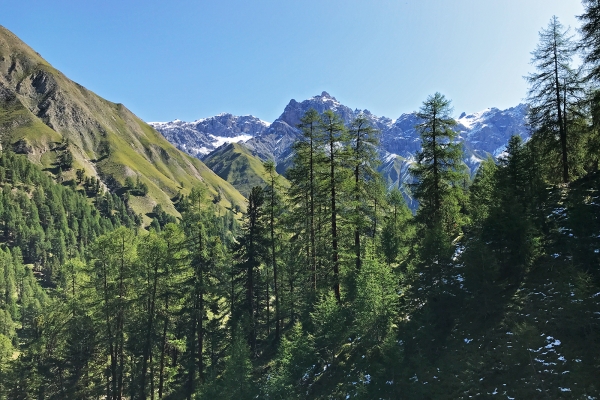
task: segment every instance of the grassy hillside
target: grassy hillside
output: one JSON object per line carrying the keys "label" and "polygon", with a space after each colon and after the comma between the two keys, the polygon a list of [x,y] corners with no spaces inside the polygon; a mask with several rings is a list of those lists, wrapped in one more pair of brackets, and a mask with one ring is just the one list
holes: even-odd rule
{"label": "grassy hillside", "polygon": [[19,151],[26,154],[32,160],[54,173],[58,171],[57,158],[61,151],[70,151],[73,156],[73,167],[63,173],[63,180],[74,179],[76,169],[84,169],[86,175],[100,178],[104,184],[116,190],[123,185],[126,177],[137,178],[148,186],[148,196],[133,198],[131,203],[136,212],[147,213],[159,202],[168,213],[178,215],[170,200],[180,191],[185,194],[194,186],[202,182],[208,185],[210,193],[216,197],[220,191],[220,204],[224,209],[238,205],[243,208],[245,201],[242,195],[229,184],[216,175],[200,161],[184,154],[176,149],[156,131],[133,114],[123,105],[110,102],[70,80],[53,67],[13,34],[0,26],[0,136],[4,145],[20,145]]}
{"label": "grassy hillside", "polygon": [[[236,143],[231,143],[216,150],[209,155],[203,160],[206,165],[220,177],[230,183],[241,193],[247,197],[250,191],[253,186],[266,186],[268,178],[261,161],[258,157],[252,155],[249,149],[242,144]],[[280,177],[281,181],[287,184],[284,178]]]}

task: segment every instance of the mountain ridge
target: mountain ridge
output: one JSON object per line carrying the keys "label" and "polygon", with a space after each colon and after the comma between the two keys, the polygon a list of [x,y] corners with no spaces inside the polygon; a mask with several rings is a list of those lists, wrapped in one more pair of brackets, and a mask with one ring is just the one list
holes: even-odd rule
{"label": "mountain ridge", "polygon": [[200,161],[179,151],[158,132],[136,116],[123,105],[106,100],[71,80],[53,67],[9,30],[0,26],[0,135],[4,144],[14,146],[16,142],[30,159],[55,173],[63,168],[57,165],[60,153],[57,148],[65,149],[71,153],[73,160],[73,168],[67,168],[61,173],[62,179],[75,181],[75,169],[83,169],[85,175],[100,179],[104,186],[116,190],[124,186],[126,177],[137,177],[149,188],[147,196],[131,196],[130,205],[139,213],[147,213],[157,204],[161,204],[166,211],[174,215],[179,215],[170,199],[182,192],[186,193],[194,186],[201,182],[206,183],[211,193],[216,196],[220,191],[225,194],[220,205],[224,208],[231,208],[235,205],[244,206],[244,198],[231,185],[220,178]]}
{"label": "mountain ridge", "polygon": [[[354,117],[361,113],[369,118],[373,126],[381,132],[379,153],[381,162],[380,169],[389,187],[395,186],[402,187],[410,178],[408,168],[416,153],[421,148],[419,135],[415,128],[419,121],[416,112],[404,113],[395,119],[383,116],[376,116],[368,110],[355,109],[345,106],[324,90],[321,94],[299,102],[294,99],[290,100],[279,117],[270,124],[265,123],[263,129],[243,138],[237,137],[252,154],[263,160],[272,159],[277,163],[277,171],[282,175],[290,164],[291,146],[301,132],[297,127],[301,118],[308,109],[313,108],[320,113],[326,110],[332,110],[340,115],[345,124],[349,124]],[[521,104],[502,110],[494,107],[470,114],[463,113],[456,119],[457,125],[458,140],[463,142],[465,164],[474,172],[482,161],[489,156],[495,157],[502,153],[512,134],[517,134],[526,140],[529,136],[527,125],[527,104]],[[152,123],[155,128],[169,138],[177,128],[172,122]],[[196,135],[194,141],[202,141],[202,135],[212,135],[214,140],[215,132],[206,130],[193,132],[187,130],[186,135]],[[177,142],[177,147],[186,152],[186,143]],[[204,159],[211,155],[208,153],[195,156]],[[256,116],[245,116],[260,121]],[[213,151],[219,151],[217,146]]]}

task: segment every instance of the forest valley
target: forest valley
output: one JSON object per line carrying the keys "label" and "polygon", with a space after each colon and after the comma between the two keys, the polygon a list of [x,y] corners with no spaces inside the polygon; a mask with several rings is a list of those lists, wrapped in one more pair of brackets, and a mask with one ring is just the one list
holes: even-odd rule
{"label": "forest valley", "polygon": [[[269,185],[252,188],[244,215],[237,210],[219,211],[202,185],[173,200],[182,218],[175,219],[157,206],[148,230],[128,206],[128,196],[112,194],[82,174],[70,185],[60,184],[5,144],[0,163],[0,399],[437,399],[500,395],[509,398],[600,398],[600,89],[600,1],[584,0],[580,41],[574,41],[555,16],[542,32],[531,62],[537,70],[528,76],[531,138],[526,143],[514,135],[502,156],[484,161],[472,177],[463,162],[449,100],[437,92],[424,101],[419,112],[422,147],[411,169],[414,181],[403,190],[385,188],[377,172],[378,133],[363,114],[346,127],[334,112],[307,111],[301,122],[302,137],[293,146],[293,162],[283,185],[272,162],[264,162]],[[420,202],[415,214],[405,204],[406,193]],[[577,53],[585,61],[579,69],[570,64]]]}

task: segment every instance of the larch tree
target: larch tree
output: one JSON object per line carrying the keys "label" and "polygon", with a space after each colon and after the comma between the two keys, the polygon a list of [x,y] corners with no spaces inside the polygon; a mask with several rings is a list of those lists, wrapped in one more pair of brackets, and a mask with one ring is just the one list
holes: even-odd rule
{"label": "larch tree", "polygon": [[405,245],[412,233],[412,229],[407,222],[412,218],[412,214],[410,210],[407,206],[402,194],[399,189],[395,188],[387,194],[387,199],[388,211],[384,222],[382,231],[379,239],[381,252],[385,261],[389,265],[397,262],[399,258],[406,250]]}
{"label": "larch tree", "polygon": [[294,235],[299,239],[309,266],[313,296],[317,288],[319,258],[318,241],[318,214],[322,204],[322,193],[323,189],[322,178],[319,172],[325,156],[323,149],[323,133],[319,127],[320,117],[317,111],[313,109],[309,109],[302,118],[298,126],[302,132],[302,136],[293,146],[294,154],[293,165],[287,172],[287,177],[291,184],[287,195],[292,206],[291,211],[294,224]]}
{"label": "larch tree", "polygon": [[330,233],[331,253],[331,262],[333,273],[333,287],[335,296],[338,302],[341,302],[340,285],[340,273],[339,269],[340,263],[339,257],[340,251],[340,232],[338,228],[338,221],[340,210],[341,185],[344,180],[344,175],[347,171],[341,168],[344,164],[347,156],[344,146],[348,141],[348,132],[342,121],[341,117],[329,109],[322,114],[320,124],[320,128],[324,134],[324,140],[326,148],[327,159],[324,163],[327,167],[326,187],[329,194]]}
{"label": "larch tree", "polygon": [[449,101],[439,92],[427,98],[417,115],[423,121],[415,127],[421,135],[422,149],[417,153],[416,161],[411,170],[416,182],[412,185],[414,197],[419,201],[419,208],[417,212],[418,219],[429,229],[439,224],[447,234],[455,233],[459,223],[458,211],[462,189],[461,184],[465,177],[461,145],[453,141],[458,134],[452,129],[456,124],[455,120],[450,116],[452,109]]}
{"label": "larch tree", "polygon": [[579,46],[583,53],[583,60],[586,66],[588,78],[597,82],[600,82],[600,0],[583,0],[584,13],[578,17],[582,24],[579,29],[581,36]]}
{"label": "larch tree", "polygon": [[128,298],[132,289],[132,273],[136,259],[135,249],[136,239],[133,231],[122,226],[114,231],[100,237],[92,248],[92,253],[94,257],[91,261],[92,269],[89,274],[93,277],[92,284],[96,290],[98,309],[98,320],[104,320],[104,333],[103,340],[104,350],[108,353],[106,358],[108,361],[106,381],[106,398],[115,400],[124,397],[124,381],[126,370],[125,362],[126,326],[130,318],[131,305]]}
{"label": "larch tree", "polygon": [[251,348],[252,354],[257,354],[257,342],[259,306],[257,299],[259,295],[259,281],[258,276],[259,268],[265,257],[268,244],[266,233],[266,228],[262,223],[262,218],[264,211],[264,192],[261,187],[255,186],[251,190],[248,200],[248,205],[243,224],[242,234],[239,239],[238,250],[238,275],[240,276],[244,286],[245,300],[239,311],[241,311],[236,317],[237,320],[248,320],[248,342]]}
{"label": "larch tree", "polygon": [[351,121],[349,129],[349,137],[350,141],[348,158],[347,162],[353,173],[351,188],[352,205],[349,217],[353,226],[356,270],[360,270],[365,245],[361,243],[361,238],[367,229],[371,227],[375,218],[375,206],[371,210],[368,205],[374,194],[378,192],[375,187],[379,182],[377,168],[378,162],[377,147],[379,143],[379,133],[372,125],[367,116],[361,113]]}
{"label": "larch tree", "polygon": [[[273,161],[268,161],[262,164],[268,176],[268,185],[265,190],[266,204],[266,217],[269,228],[270,265],[273,272],[273,283],[275,306],[275,334],[276,340],[279,340],[281,332],[280,333],[281,324],[279,280],[280,276],[277,264],[277,248],[276,227],[279,217],[281,205],[281,200],[278,189],[279,184],[277,175],[275,169],[275,165]],[[269,303],[268,294],[267,296],[267,307]]]}
{"label": "larch tree", "polygon": [[527,98],[530,106],[529,113],[529,122],[534,132],[533,139],[544,143],[545,152],[559,154],[562,180],[566,184],[570,179],[570,171],[568,127],[566,115],[583,96],[583,87],[578,71],[571,66],[572,59],[576,51],[575,43],[569,33],[569,29],[564,29],[557,17],[553,15],[547,28],[541,30],[539,34],[540,40],[537,47],[532,53],[531,63],[535,66],[536,72],[528,75],[526,79],[530,85]]}

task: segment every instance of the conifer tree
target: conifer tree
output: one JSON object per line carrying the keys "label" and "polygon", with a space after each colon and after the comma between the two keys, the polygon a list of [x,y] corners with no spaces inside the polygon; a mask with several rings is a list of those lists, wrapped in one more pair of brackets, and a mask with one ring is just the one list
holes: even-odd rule
{"label": "conifer tree", "polygon": [[403,247],[408,243],[408,240],[412,233],[413,228],[408,224],[412,217],[412,213],[407,207],[401,192],[395,187],[387,196],[387,202],[389,210],[387,213],[380,239],[381,252],[385,261],[390,265],[398,261],[399,256],[407,250]]}
{"label": "conifer tree", "polygon": [[257,350],[258,318],[260,310],[257,300],[260,294],[258,274],[258,270],[265,257],[268,243],[266,228],[262,223],[262,218],[264,211],[264,191],[260,186],[254,186],[248,198],[248,206],[244,219],[242,235],[239,239],[238,254],[238,276],[243,283],[245,298],[244,302],[238,310],[242,312],[236,314],[236,322],[243,321],[247,321],[248,337],[248,342],[253,353],[256,354]]}
{"label": "conifer tree", "polygon": [[227,351],[227,357],[222,379],[222,385],[220,390],[219,397],[228,400],[249,400],[255,398],[256,387],[252,380],[252,365],[250,359],[250,350],[247,343],[243,339],[242,335],[237,329],[232,338],[231,343]]}
{"label": "conifer tree", "polygon": [[597,0],[582,0],[584,8],[584,13],[578,17],[582,24],[580,28],[581,36],[579,47],[583,52],[585,66],[587,71],[587,78],[597,82],[600,82],[600,2]]}
{"label": "conifer tree", "polygon": [[312,336],[302,329],[302,325],[298,322],[291,327],[288,335],[283,337],[276,357],[274,361],[274,370],[272,375],[266,383],[265,388],[268,398],[279,399],[300,399],[306,396],[306,390],[304,386],[306,379],[305,378],[316,369],[315,362],[315,350]]}
{"label": "conifer tree", "polygon": [[520,268],[528,265],[535,253],[536,231],[533,219],[533,213],[535,194],[530,169],[536,167],[531,165],[529,154],[530,150],[525,146],[519,136],[513,135],[509,141],[506,151],[506,156],[501,158],[496,171],[495,185],[492,195],[494,199],[493,203],[489,209],[489,217],[485,223],[483,231],[483,237],[492,247],[500,264],[505,277],[510,276],[517,277]]}
{"label": "conifer tree", "polygon": [[376,209],[369,207],[370,200],[379,192],[376,187],[380,183],[379,174],[376,169],[379,162],[377,155],[377,147],[379,143],[379,132],[373,128],[368,118],[363,114],[359,114],[350,124],[348,139],[349,139],[349,147],[347,160],[349,167],[353,170],[353,174],[350,192],[352,205],[348,218],[353,226],[355,260],[356,270],[360,270],[365,246],[361,244],[361,238],[372,225],[375,220]]}
{"label": "conifer tree", "polygon": [[341,185],[345,180],[348,171],[342,168],[345,164],[347,157],[345,147],[348,141],[348,132],[341,119],[341,117],[330,110],[326,110],[321,117],[320,128],[324,135],[324,144],[326,148],[326,160],[324,164],[327,168],[325,173],[327,177],[325,181],[325,186],[329,196],[330,234],[329,241],[331,245],[331,265],[333,273],[333,280],[332,284],[335,297],[339,303],[341,301],[340,278],[340,231],[338,227],[338,221],[340,213],[341,204],[340,199],[341,195]]}
{"label": "conifer tree", "polygon": [[462,156],[461,144],[452,142],[457,134],[452,128],[457,124],[450,116],[452,109],[449,101],[439,92],[427,98],[417,115],[422,121],[416,127],[421,136],[422,150],[417,153],[416,162],[411,170],[416,182],[412,185],[414,197],[419,201],[419,208],[417,212],[417,217],[428,229],[438,226],[447,234],[457,234],[461,218],[459,214],[462,189],[461,185],[465,178],[464,167],[461,160]]}
{"label": "conifer tree", "polygon": [[291,204],[291,217],[293,225],[293,237],[297,240],[302,252],[306,258],[309,269],[312,289],[314,298],[317,288],[318,266],[322,263],[319,236],[321,213],[324,201],[323,192],[323,175],[321,171],[325,157],[324,146],[324,135],[320,126],[320,117],[317,111],[310,108],[301,119],[299,126],[303,136],[292,146],[294,153],[293,165],[287,172],[287,177],[291,184],[287,196]]}
{"label": "conifer tree", "polygon": [[[275,165],[272,161],[268,161],[262,164],[269,177],[268,185],[265,190],[266,203],[265,205],[266,211],[265,215],[269,228],[270,265],[273,272],[273,285],[275,301],[275,339],[279,340],[281,332],[280,289],[279,291],[280,280],[280,276],[278,268],[277,251],[278,245],[275,231],[281,211],[281,202],[278,185],[279,187],[278,177],[275,171]],[[269,296],[267,291],[267,307],[269,304]]]}
{"label": "conifer tree", "polygon": [[103,338],[104,350],[108,360],[106,394],[107,398],[116,400],[123,397],[125,390],[126,357],[125,355],[126,325],[130,317],[130,305],[128,297],[132,287],[133,270],[135,261],[135,237],[132,231],[123,226],[111,233],[100,237],[93,248],[94,259],[92,265],[94,269],[90,273],[94,278],[92,283],[98,296],[98,319],[104,321],[103,326],[104,333]]}
{"label": "conifer tree", "polygon": [[[214,308],[213,299],[218,290],[215,286],[221,278],[222,268],[217,259],[215,248],[220,246],[215,230],[216,225],[213,219],[214,208],[208,202],[206,187],[202,186],[193,189],[189,197],[189,204],[183,215],[182,225],[186,236],[186,247],[188,258],[189,271],[185,282],[186,292],[186,299],[184,307],[184,313],[186,317],[186,343],[187,371],[185,391],[187,398],[192,398],[198,386],[205,383],[206,357],[206,339],[208,335],[209,310],[213,309],[213,314],[218,314],[218,309]],[[176,245],[176,241],[172,245]]]}
{"label": "conifer tree", "polygon": [[[576,48],[572,37],[568,36],[568,29],[564,29],[557,17],[553,16],[547,28],[540,31],[540,40],[537,47],[532,53],[532,62],[537,71],[525,77],[530,85],[528,99],[530,105],[529,114],[529,122],[534,131],[533,138],[543,143],[546,150],[557,155],[560,160],[562,183],[569,182],[572,167],[569,152],[569,128],[567,114],[571,112],[575,103],[583,99],[583,87],[579,72],[571,66],[572,59],[575,54]],[[550,159],[550,163],[557,162]]]}

